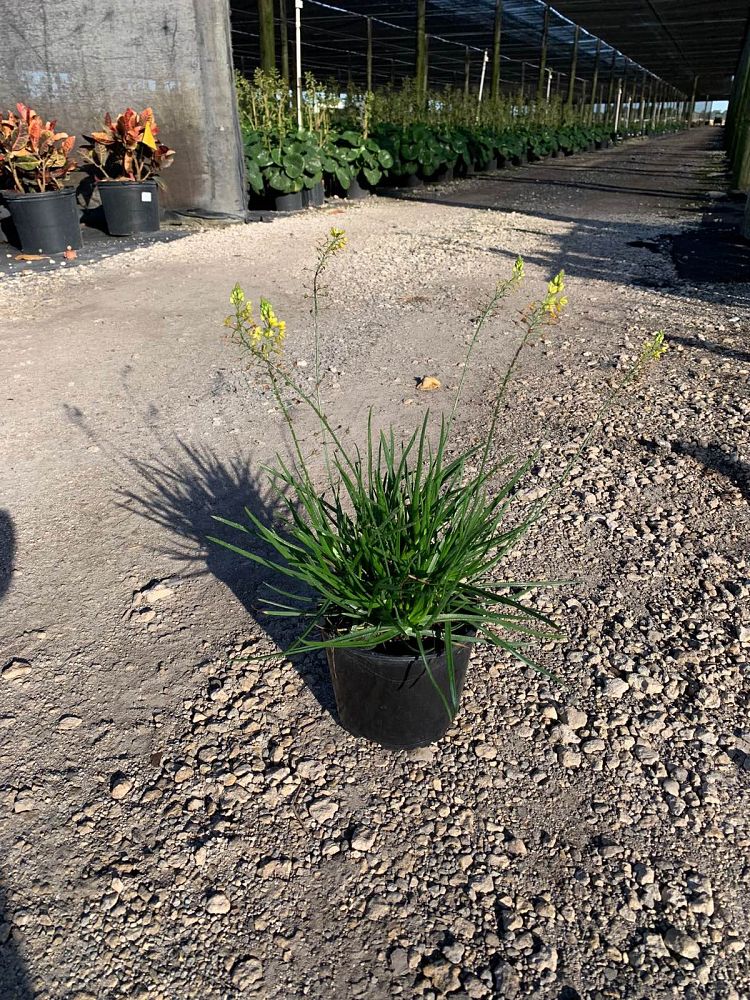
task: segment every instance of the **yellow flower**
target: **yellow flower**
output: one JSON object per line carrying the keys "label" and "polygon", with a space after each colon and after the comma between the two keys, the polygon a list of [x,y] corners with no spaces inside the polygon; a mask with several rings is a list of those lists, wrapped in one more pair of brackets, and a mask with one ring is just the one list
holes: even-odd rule
{"label": "yellow flower", "polygon": [[542,303],[542,309],[546,313],[554,320],[559,318],[568,302],[568,298],[564,294],[565,287],[564,282],[564,271],[561,270],[548,284],[548,291]]}
{"label": "yellow flower", "polygon": [[641,349],[640,362],[645,363],[652,360],[658,361],[668,349],[668,345],[665,342],[665,336],[664,331],[657,331],[652,338],[645,341]]}
{"label": "yellow flower", "polygon": [[278,318],[270,302],[262,298],[260,304],[260,325],[255,321],[252,302],[246,299],[244,292],[239,285],[235,285],[230,296],[230,302],[234,308],[234,314],[227,317],[224,324],[234,332],[233,340],[254,356],[267,361],[272,354],[278,354],[282,352],[286,329],[286,323]]}

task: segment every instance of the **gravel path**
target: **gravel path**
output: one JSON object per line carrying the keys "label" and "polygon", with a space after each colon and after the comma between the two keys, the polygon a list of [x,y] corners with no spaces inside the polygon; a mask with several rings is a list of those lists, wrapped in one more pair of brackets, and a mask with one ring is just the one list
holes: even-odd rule
{"label": "gravel path", "polygon": [[[0,449],[0,998],[223,1000],[230,998],[534,998],[540,1000],[739,1000],[749,995],[750,693],[749,449],[750,286],[683,282],[669,254],[670,239],[697,223],[726,183],[715,131],[707,129],[457,184],[414,200],[382,200],[273,222],[204,232],[65,272],[18,275],[0,282],[0,371],[5,373]],[[539,600],[566,628],[567,643],[541,650],[540,661],[566,681],[562,688],[498,655],[475,655],[461,712],[446,740],[431,749],[392,754],[355,741],[337,725],[321,657],[264,667],[247,658],[289,639],[278,627],[255,619],[259,575],[202,542],[213,514],[269,509],[260,468],[286,442],[267,390],[248,383],[221,335],[228,291],[238,278],[253,298],[266,293],[289,323],[289,354],[303,378],[312,369],[307,283],[313,245],[331,224],[346,228],[351,247],[331,268],[324,308],[325,398],[340,425],[356,436],[372,403],[378,421],[407,429],[449,395],[416,393],[413,378],[430,373],[454,387],[472,315],[517,252],[528,260],[524,304],[561,265],[568,273],[570,313],[527,354],[497,441],[497,453],[541,454],[520,496],[529,501],[545,489],[588,424],[604,392],[649,334],[664,327],[672,347],[661,363],[610,416],[581,469],[510,563],[509,572],[572,580]],[[511,306],[488,328],[471,367],[457,445],[477,440],[515,335]],[[314,447],[313,429],[301,413],[301,434]]]}

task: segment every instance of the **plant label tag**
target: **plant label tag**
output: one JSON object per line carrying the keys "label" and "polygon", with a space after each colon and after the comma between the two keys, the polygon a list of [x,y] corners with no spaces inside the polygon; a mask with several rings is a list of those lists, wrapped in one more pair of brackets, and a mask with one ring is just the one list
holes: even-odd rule
{"label": "plant label tag", "polygon": [[152,202],[152,192],[141,192],[141,202]]}

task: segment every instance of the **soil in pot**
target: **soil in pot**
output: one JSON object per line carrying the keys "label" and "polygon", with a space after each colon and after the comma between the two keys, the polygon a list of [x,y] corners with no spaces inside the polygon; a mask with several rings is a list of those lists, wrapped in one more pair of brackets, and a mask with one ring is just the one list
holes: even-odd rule
{"label": "soil in pot", "polygon": [[125,236],[158,231],[160,227],[158,187],[154,180],[140,182],[130,181],[102,181],[98,183],[107,229],[110,235]]}
{"label": "soil in pot", "polygon": [[[411,749],[432,744],[443,736],[452,722],[420,655],[411,651],[387,650],[327,649],[327,656],[340,722],[352,735],[372,741],[388,749]],[[446,653],[442,652],[427,652],[427,660],[433,677],[450,704],[449,684]],[[456,689],[459,699],[463,687],[471,649],[471,643],[454,644],[453,653]]]}
{"label": "soil in pot", "polygon": [[82,246],[82,237],[74,188],[64,188],[60,190],[40,193],[3,192],[3,196],[10,213],[22,251],[26,253],[60,253],[69,248],[79,250]]}

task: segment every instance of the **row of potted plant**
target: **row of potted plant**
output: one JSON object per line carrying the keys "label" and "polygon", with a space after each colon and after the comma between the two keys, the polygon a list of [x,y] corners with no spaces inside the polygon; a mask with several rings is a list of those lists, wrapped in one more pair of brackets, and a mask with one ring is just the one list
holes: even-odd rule
{"label": "row of potted plant", "polygon": [[558,98],[531,104],[523,94],[504,96],[477,105],[476,97],[451,87],[423,95],[410,80],[372,94],[342,93],[337,83],[321,84],[308,73],[302,94],[301,127],[289,89],[277,73],[256,71],[252,82],[237,75],[238,104],[245,141],[245,156],[251,199],[257,206],[291,210],[322,202],[324,189],[356,198],[379,184],[416,185],[425,180],[441,181],[472,173],[475,169],[489,170],[600,147],[633,135],[671,130],[681,123],[668,122],[655,126],[615,130],[613,120],[600,112],[590,122],[587,108],[574,113]]}
{"label": "row of potted plant", "polygon": [[172,161],[175,152],[158,140],[159,130],[151,107],[138,114],[130,107],[114,119],[106,113],[103,128],[83,137],[86,142],[79,147],[82,164],[72,157],[76,137],[57,129],[57,121],[47,121],[30,107],[18,102],[15,111],[8,111],[0,123],[0,193],[14,224],[22,250],[27,253],[56,253],[80,248],[82,243],[75,187],[67,183],[76,170],[86,172],[99,189],[108,232],[115,236],[159,230],[158,176]]}
{"label": "row of potted plant", "polygon": [[570,155],[584,150],[604,147],[621,138],[606,124],[569,123],[558,126],[520,124],[503,128],[455,126],[440,124],[433,126],[418,122],[408,125],[379,123],[368,136],[352,128],[328,130],[323,140],[309,129],[279,133],[245,129],[245,153],[248,183],[253,196],[260,203],[272,200],[278,210],[293,210],[322,201],[324,187],[350,197],[358,197],[380,184],[414,184],[426,180],[444,181],[480,170],[492,170],[561,154]]}

